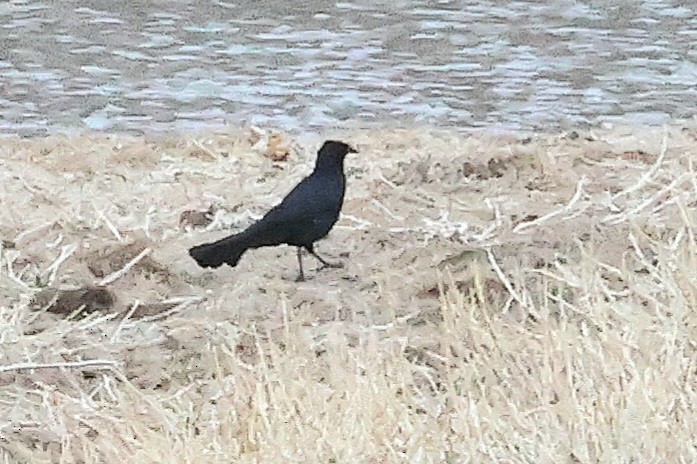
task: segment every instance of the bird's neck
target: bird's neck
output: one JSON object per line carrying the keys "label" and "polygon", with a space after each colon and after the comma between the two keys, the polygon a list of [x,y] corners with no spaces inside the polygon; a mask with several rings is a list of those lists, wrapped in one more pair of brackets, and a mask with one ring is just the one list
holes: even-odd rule
{"label": "bird's neck", "polygon": [[334,159],[318,159],[314,168],[314,172],[324,172],[328,173],[333,172],[343,172],[343,163]]}

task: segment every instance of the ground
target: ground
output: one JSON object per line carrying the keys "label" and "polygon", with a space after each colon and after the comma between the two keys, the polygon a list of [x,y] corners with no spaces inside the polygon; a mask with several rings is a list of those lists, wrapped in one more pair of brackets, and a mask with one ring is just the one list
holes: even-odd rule
{"label": "ground", "polygon": [[[262,128],[232,128],[212,133],[151,138],[96,134],[0,140],[0,451],[4,462],[128,463],[197,462],[525,462],[612,463],[696,461],[697,339],[697,245],[695,241],[697,123],[690,121],[663,127],[617,127],[552,134],[510,134],[417,128],[346,131],[301,139]],[[360,150],[346,159],[348,188],[341,220],[316,249],[329,259],[346,263],[342,269],[319,269],[312,257],[305,257],[307,282],[298,283],[295,250],[285,246],[248,251],[236,268],[199,269],[186,252],[190,246],[241,230],[280,200],[310,169],[323,137],[341,138]]]}

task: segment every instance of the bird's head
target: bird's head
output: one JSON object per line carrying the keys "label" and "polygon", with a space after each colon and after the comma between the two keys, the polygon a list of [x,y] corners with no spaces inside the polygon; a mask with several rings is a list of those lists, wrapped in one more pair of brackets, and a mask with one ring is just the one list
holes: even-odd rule
{"label": "bird's head", "polygon": [[357,153],[357,150],[345,143],[340,141],[330,140],[326,140],[322,146],[319,151],[319,155],[328,155],[340,157],[344,157],[349,153]]}
{"label": "bird's head", "polygon": [[343,160],[348,153],[357,153],[357,150],[342,141],[326,140],[318,152],[317,162],[317,166],[326,165],[336,165],[343,166]]}

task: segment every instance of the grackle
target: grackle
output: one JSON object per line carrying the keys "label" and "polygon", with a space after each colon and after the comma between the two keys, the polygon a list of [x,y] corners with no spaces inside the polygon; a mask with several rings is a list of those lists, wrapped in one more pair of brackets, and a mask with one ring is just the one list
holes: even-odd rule
{"label": "grackle", "polygon": [[356,153],[356,150],[347,144],[339,141],[326,141],[318,152],[315,168],[311,174],[300,182],[283,200],[260,219],[245,230],[217,241],[196,246],[189,250],[189,254],[195,259],[199,266],[216,268],[225,263],[233,267],[237,265],[241,257],[248,249],[285,244],[296,246],[299,269],[298,281],[304,281],[301,251],[303,247],[326,267],[342,267],[341,263],[330,263],[326,261],[315,252],[313,246],[314,242],[326,236],[338,219],[343,202],[345,190],[344,158],[349,153]]}

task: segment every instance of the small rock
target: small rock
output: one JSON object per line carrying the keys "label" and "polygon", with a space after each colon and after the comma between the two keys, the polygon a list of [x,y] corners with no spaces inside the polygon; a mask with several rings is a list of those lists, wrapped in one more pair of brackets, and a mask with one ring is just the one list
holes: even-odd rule
{"label": "small rock", "polygon": [[286,161],[290,155],[290,147],[284,136],[280,134],[274,134],[270,136],[265,152],[262,154],[273,161],[277,162]]}
{"label": "small rock", "polygon": [[214,209],[212,205],[208,210],[204,211],[196,210],[189,210],[183,211],[180,215],[179,222],[180,226],[185,226],[189,225],[193,227],[205,227],[213,221],[214,213]]}

